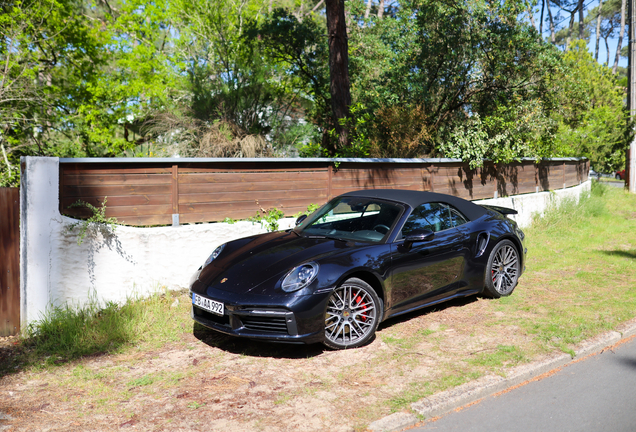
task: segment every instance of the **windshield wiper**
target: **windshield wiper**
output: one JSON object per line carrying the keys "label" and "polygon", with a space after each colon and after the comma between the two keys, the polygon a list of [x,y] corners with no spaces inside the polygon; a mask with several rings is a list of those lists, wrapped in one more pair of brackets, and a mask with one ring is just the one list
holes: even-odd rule
{"label": "windshield wiper", "polygon": [[322,239],[327,239],[339,241],[347,242],[348,240],[341,238],[327,235],[323,235],[313,234],[312,235],[308,235],[304,236],[307,238]]}

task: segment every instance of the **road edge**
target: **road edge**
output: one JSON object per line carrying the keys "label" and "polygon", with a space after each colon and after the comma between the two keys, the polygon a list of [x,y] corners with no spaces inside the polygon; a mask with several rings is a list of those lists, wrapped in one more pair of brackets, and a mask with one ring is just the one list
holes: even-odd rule
{"label": "road edge", "polygon": [[368,430],[374,432],[398,432],[416,425],[422,422],[422,418],[430,419],[450,412],[454,410],[458,411],[487,397],[533,380],[541,378],[552,374],[554,370],[587,357],[601,352],[622,340],[636,335],[636,317],[622,324],[615,330],[604,333],[581,343],[574,350],[575,354],[573,358],[568,354],[553,354],[536,361],[510,369],[505,377],[493,375],[488,375],[448,390],[427,397],[411,404],[411,412],[397,412],[369,424]]}

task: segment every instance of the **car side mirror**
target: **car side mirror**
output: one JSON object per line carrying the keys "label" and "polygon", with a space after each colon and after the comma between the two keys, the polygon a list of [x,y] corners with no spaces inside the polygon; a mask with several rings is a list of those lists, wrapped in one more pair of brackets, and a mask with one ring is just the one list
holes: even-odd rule
{"label": "car side mirror", "polygon": [[301,224],[308,216],[305,214],[304,214],[300,216],[296,219],[295,225],[297,226]]}
{"label": "car side mirror", "polygon": [[413,231],[405,238],[404,242],[404,246],[408,248],[414,243],[419,242],[428,241],[434,237],[434,232],[430,230],[426,229],[418,229]]}

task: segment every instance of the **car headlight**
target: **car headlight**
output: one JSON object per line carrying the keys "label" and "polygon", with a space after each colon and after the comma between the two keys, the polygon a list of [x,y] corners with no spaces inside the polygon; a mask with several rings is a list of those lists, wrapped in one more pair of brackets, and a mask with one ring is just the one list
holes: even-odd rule
{"label": "car headlight", "polygon": [[299,290],[311,284],[318,274],[319,267],[317,263],[313,262],[309,262],[294,268],[292,271],[287,274],[282,283],[281,288],[286,292],[291,292]]}
{"label": "car headlight", "polygon": [[221,244],[223,245],[218,246],[206,260],[203,266],[203,268],[204,268],[220,255],[225,246],[225,244]]}

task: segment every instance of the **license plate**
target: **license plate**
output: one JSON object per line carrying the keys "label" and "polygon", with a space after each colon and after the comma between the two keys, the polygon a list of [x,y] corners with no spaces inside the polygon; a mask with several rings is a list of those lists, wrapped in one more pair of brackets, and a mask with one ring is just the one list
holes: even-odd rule
{"label": "license plate", "polygon": [[193,305],[206,310],[215,314],[223,316],[224,314],[224,304],[198,295],[193,293],[192,301]]}

